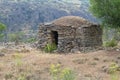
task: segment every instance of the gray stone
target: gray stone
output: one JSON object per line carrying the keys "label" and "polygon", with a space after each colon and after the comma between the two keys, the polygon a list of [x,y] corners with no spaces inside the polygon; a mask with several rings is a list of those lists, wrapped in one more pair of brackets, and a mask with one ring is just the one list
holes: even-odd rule
{"label": "gray stone", "polygon": [[71,53],[80,53],[79,49],[71,49]]}

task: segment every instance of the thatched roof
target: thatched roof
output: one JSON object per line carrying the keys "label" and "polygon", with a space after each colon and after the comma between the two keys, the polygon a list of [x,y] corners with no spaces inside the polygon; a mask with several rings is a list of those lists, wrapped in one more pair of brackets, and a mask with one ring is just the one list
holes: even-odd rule
{"label": "thatched roof", "polygon": [[90,22],[83,18],[76,16],[64,16],[66,17],[62,17],[53,21],[52,24],[60,26],[66,26],[79,27],[82,25],[87,25],[92,24]]}

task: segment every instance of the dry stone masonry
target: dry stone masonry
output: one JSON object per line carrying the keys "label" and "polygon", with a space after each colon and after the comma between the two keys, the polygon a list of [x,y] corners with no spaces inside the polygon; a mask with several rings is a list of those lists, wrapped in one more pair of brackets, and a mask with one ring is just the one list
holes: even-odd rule
{"label": "dry stone masonry", "polygon": [[75,50],[76,51],[82,51],[80,50],[84,47],[92,47],[101,46],[102,44],[102,30],[99,25],[92,23],[91,23],[84,19],[80,17],[76,16],[67,16],[60,18],[52,22],[50,23],[52,24],[44,24],[40,25],[39,30],[39,37],[38,46],[40,49],[44,49],[47,44],[54,43],[57,45],[57,52],[71,52]]}

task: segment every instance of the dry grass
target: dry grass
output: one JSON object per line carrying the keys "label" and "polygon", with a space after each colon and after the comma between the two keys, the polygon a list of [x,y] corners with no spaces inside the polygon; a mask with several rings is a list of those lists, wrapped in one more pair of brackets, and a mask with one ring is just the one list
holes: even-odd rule
{"label": "dry grass", "polygon": [[[108,67],[112,62],[116,62],[117,60],[117,64],[120,64],[120,58],[119,60],[120,54],[120,52],[114,51],[99,51],[86,54],[66,54],[68,55],[60,54],[52,54],[46,53],[32,49],[30,52],[25,52],[17,53],[15,52],[11,54],[6,54],[5,56],[1,57],[0,58],[0,80],[36,80],[51,80],[51,75],[50,77],[49,69],[51,64],[62,64],[60,65],[64,68],[69,68],[75,72],[77,79],[78,80],[89,80],[86,78],[90,78],[93,80],[111,80],[111,76],[103,69]],[[120,78],[118,79],[120,80]]]}

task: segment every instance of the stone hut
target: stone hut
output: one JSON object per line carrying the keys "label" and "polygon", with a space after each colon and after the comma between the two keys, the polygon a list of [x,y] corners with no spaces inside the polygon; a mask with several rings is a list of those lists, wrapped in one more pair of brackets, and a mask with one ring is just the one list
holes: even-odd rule
{"label": "stone hut", "polygon": [[47,44],[53,43],[57,45],[57,51],[60,52],[71,52],[73,50],[77,50],[82,51],[80,50],[84,47],[94,47],[101,46],[102,44],[102,30],[99,25],[92,23],[80,17],[76,16],[64,16],[66,17],[62,17],[53,21],[49,24],[44,24],[40,25],[39,30],[39,40],[38,44],[40,49],[44,49]]}

